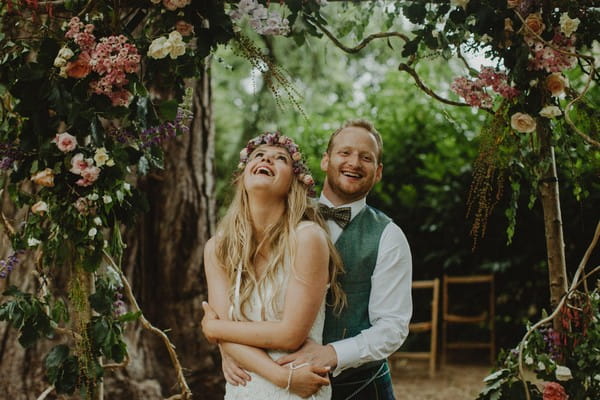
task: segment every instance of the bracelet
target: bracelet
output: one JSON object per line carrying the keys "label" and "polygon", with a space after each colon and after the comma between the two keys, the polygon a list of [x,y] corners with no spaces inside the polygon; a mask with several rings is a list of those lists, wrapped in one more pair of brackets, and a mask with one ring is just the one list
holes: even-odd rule
{"label": "bracelet", "polygon": [[289,391],[291,384],[293,372],[296,368],[297,369],[301,368],[310,364],[307,362],[304,363],[299,365],[294,365],[293,361],[292,363],[289,364],[290,371],[288,375],[287,385],[285,389],[284,390],[289,392]]}

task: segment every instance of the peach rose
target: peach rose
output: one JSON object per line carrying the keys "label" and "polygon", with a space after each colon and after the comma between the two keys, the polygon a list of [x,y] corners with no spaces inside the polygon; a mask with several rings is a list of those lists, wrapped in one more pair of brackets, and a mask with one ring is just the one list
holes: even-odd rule
{"label": "peach rose", "polygon": [[518,113],[513,114],[511,118],[511,127],[517,131],[523,133],[530,133],[535,131],[536,127],[536,123],[535,119],[528,114],[524,113],[516,112]]}
{"label": "peach rose", "polygon": [[525,20],[525,24],[529,29],[525,31],[526,36],[532,32],[536,34],[539,35],[544,31],[546,27],[540,14],[536,13],[532,13],[534,14],[529,14]]}
{"label": "peach rose", "polygon": [[31,211],[35,214],[43,215],[44,213],[48,211],[48,204],[43,201],[39,201],[37,202],[31,206]]}
{"label": "peach rose", "polygon": [[568,79],[563,75],[559,72],[555,72],[546,77],[545,83],[548,90],[554,97],[558,97],[564,93],[566,87],[568,87]]}
{"label": "peach rose", "polygon": [[92,68],[90,64],[91,57],[88,52],[82,52],[75,61],[67,63],[65,71],[67,76],[72,78],[79,79],[84,78],[91,72]]}
{"label": "peach rose", "polygon": [[69,152],[75,149],[78,143],[76,137],[72,136],[68,132],[64,132],[60,134],[57,134],[54,140],[53,140],[56,144],[60,151],[65,152]]}
{"label": "peach rose", "polygon": [[40,171],[32,176],[30,179],[35,183],[45,187],[53,187],[54,185],[54,174],[52,169],[48,168],[44,169],[44,170]]}

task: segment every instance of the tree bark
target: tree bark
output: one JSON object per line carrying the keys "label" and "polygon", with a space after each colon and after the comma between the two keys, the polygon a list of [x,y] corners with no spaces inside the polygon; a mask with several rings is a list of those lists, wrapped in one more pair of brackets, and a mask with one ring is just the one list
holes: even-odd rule
{"label": "tree bark", "polygon": [[[189,133],[175,138],[167,145],[164,171],[148,176],[139,182],[141,190],[148,194],[150,212],[140,216],[135,226],[126,228],[127,253],[124,259],[123,269],[132,285],[134,293],[146,318],[155,326],[165,331],[174,344],[194,397],[210,400],[223,397],[223,379],[220,373],[220,363],[217,349],[205,341],[200,330],[202,311],[201,303],[207,296],[203,267],[203,248],[215,227],[214,170],[214,129],[212,121],[210,73],[208,66],[194,83],[193,110],[194,114]],[[147,400],[161,399],[180,393],[174,369],[163,342],[136,323],[128,325],[126,336],[130,361],[125,369],[106,371],[104,389],[105,399],[128,400],[142,399]],[[1,321],[0,333],[0,397],[16,400],[36,399],[48,386],[43,369],[43,358],[50,348],[66,339],[59,336],[52,340],[40,340],[32,349],[23,349],[18,342],[18,331]],[[22,290],[35,293],[39,288],[32,260],[25,260],[11,275],[8,282],[0,279],[0,291],[12,282]],[[0,257],[6,257],[9,246],[5,238],[0,238]],[[53,391],[46,399],[57,399]],[[19,220],[18,212],[14,210],[15,220]]]}
{"label": "tree bark", "polygon": [[544,169],[538,186],[543,210],[546,239],[551,307],[555,307],[566,292],[568,286],[562,220],[560,204],[559,190],[554,149],[551,143],[551,131],[548,122],[538,119],[538,131],[540,139],[540,152],[541,160],[540,164]]}
{"label": "tree bark", "polygon": [[[202,302],[207,296],[203,267],[203,248],[215,227],[214,168],[214,129],[212,121],[210,71],[207,63],[203,73],[194,83],[193,108],[194,115],[188,135],[179,136],[167,145],[164,171],[159,174],[151,174],[140,183],[142,190],[149,195],[150,211],[143,215],[137,226],[129,230],[126,236],[129,246],[124,267],[145,317],[155,326],[165,331],[175,346],[189,385],[195,398],[209,399],[223,397],[223,383],[217,349],[205,341],[200,328],[202,313]],[[108,380],[104,388],[108,398],[128,398],[159,399],[179,392],[174,370],[163,343],[138,325],[127,333],[131,361],[126,370],[116,372],[114,384]]]}

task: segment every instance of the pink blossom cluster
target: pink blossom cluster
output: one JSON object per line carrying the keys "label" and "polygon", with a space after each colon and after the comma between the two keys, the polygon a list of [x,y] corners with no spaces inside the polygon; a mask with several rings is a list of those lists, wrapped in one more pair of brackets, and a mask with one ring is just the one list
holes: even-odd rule
{"label": "pink blossom cluster", "polygon": [[90,86],[93,92],[97,94],[103,94],[110,98],[113,105],[118,106],[124,106],[129,104],[131,94],[123,88],[129,81],[126,76],[127,73],[136,73],[139,69],[140,62],[141,58],[136,47],[132,44],[127,42],[128,40],[124,35],[103,37],[92,52],[90,63],[94,72],[98,73],[101,77],[99,80],[91,82]]}
{"label": "pink blossom cluster", "polygon": [[257,33],[264,35],[284,35],[290,32],[289,21],[276,11],[270,11],[256,0],[240,0],[236,9],[229,14],[234,22],[239,23],[247,17],[250,25]]}
{"label": "pink blossom cluster", "polygon": [[559,51],[532,38],[527,38],[526,40],[531,52],[529,63],[529,67],[534,70],[544,70],[548,72],[558,72],[575,67],[576,61],[576,57],[566,54],[561,51],[575,53],[575,36],[567,37],[562,34],[557,32],[551,41],[552,45],[561,50]]}
{"label": "pink blossom cluster", "polygon": [[71,39],[80,47],[82,51],[89,52],[93,49],[96,44],[96,39],[92,32],[94,29],[94,25],[90,24],[83,24],[78,17],[73,17],[68,24],[69,29],[65,35],[66,38]]}
{"label": "pink blossom cluster", "polygon": [[465,100],[466,103],[474,107],[491,108],[493,104],[493,99],[486,91],[486,87],[491,87],[495,92],[508,99],[516,97],[519,93],[517,89],[511,86],[507,82],[508,78],[505,73],[497,72],[492,67],[484,67],[479,74],[477,79],[471,80],[465,77],[460,77],[456,78],[451,85],[451,89]]}

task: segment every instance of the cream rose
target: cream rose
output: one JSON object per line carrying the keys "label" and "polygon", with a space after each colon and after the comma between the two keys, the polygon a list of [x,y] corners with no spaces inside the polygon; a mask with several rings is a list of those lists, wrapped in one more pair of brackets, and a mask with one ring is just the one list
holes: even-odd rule
{"label": "cream rose", "polygon": [[563,33],[568,37],[572,35],[577,29],[581,21],[577,18],[571,19],[568,14],[567,12],[566,12],[561,15],[560,21],[559,19],[561,33],[562,32]]}
{"label": "cream rose", "polygon": [[165,37],[160,37],[152,41],[149,47],[148,52],[148,56],[155,59],[161,59],[166,57],[170,52],[172,43]]}
{"label": "cream rose", "polygon": [[77,138],[67,132],[64,132],[56,135],[54,141],[61,152],[69,152],[73,150],[77,147]]}
{"label": "cream rose", "polygon": [[44,213],[48,211],[48,204],[45,202],[40,200],[31,206],[31,211],[35,214],[43,215]]}
{"label": "cream rose", "polygon": [[44,170],[40,171],[32,176],[30,179],[35,183],[45,187],[53,187],[54,185],[54,175],[53,170],[49,168],[45,168]]}
{"label": "cream rose", "polygon": [[564,93],[566,87],[568,87],[568,79],[563,75],[559,72],[555,72],[546,77],[545,81],[547,90],[556,98]]}
{"label": "cream rose", "polygon": [[546,27],[540,14],[536,13],[532,13],[534,14],[529,14],[525,20],[525,24],[529,29],[525,31],[525,34],[531,34],[531,32],[536,33],[534,34],[540,35],[544,31]]}
{"label": "cream rose", "polygon": [[559,365],[558,364],[555,373],[557,380],[561,381],[565,381],[569,380],[573,378],[571,371],[568,367]]}
{"label": "cream rose", "polygon": [[536,127],[536,123],[535,119],[528,114],[524,113],[516,112],[518,113],[513,114],[511,118],[511,127],[517,131],[524,133],[530,133],[535,131]]}
{"label": "cream rose", "polygon": [[102,166],[106,164],[109,159],[109,157],[105,148],[103,147],[97,149],[94,156],[94,160],[97,166]]}
{"label": "cream rose", "polygon": [[552,118],[562,115],[562,112],[559,107],[553,105],[549,105],[542,108],[539,113],[540,116],[551,119]]}

